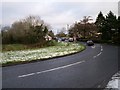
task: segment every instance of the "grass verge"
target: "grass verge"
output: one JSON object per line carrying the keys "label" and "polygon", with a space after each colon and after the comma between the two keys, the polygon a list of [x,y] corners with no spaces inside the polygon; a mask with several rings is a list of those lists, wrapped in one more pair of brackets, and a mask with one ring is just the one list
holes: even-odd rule
{"label": "grass verge", "polygon": [[0,62],[2,65],[3,66],[14,65],[18,64],[31,62],[45,60],[52,58],[60,57],[63,56],[73,54],[84,50],[85,48],[85,46],[81,45],[83,44],[64,42],[60,42],[58,43],[54,46],[47,47],[43,48],[35,49],[19,50],[20,51],[6,51],[1,53],[2,55],[2,60]]}

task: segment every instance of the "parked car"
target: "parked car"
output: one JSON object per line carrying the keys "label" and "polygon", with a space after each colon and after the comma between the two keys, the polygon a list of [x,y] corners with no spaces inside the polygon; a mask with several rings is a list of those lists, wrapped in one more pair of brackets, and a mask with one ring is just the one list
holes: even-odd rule
{"label": "parked car", "polygon": [[94,45],[94,42],[92,40],[88,40],[87,43],[88,46],[90,46]]}
{"label": "parked car", "polygon": [[66,40],[63,36],[61,39],[61,41],[65,41]]}
{"label": "parked car", "polygon": [[73,38],[69,38],[69,42],[73,42],[74,41]]}

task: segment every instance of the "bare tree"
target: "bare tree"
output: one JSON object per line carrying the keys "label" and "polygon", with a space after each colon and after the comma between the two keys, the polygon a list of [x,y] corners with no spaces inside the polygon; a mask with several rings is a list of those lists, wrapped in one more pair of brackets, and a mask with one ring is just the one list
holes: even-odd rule
{"label": "bare tree", "polygon": [[83,39],[88,38],[86,39],[91,38],[95,37],[95,36],[97,32],[97,28],[95,24],[93,23],[88,22],[93,19],[91,19],[89,15],[88,17],[85,16],[82,21],[81,19],[80,22],[77,22],[73,25],[75,26],[72,26],[69,30],[69,36],[71,36],[78,39],[81,38],[85,38]]}
{"label": "bare tree", "polygon": [[6,31],[8,32],[3,32],[3,33],[5,37],[3,40],[6,41],[4,40],[9,41],[7,42],[6,43],[10,42],[9,43],[13,42],[14,43],[24,43],[28,44],[27,43],[29,44],[29,42],[32,43],[36,43],[40,42],[41,39],[41,44],[44,40],[44,37],[48,31],[47,23],[46,25],[43,20],[40,20],[42,19],[38,16],[29,16],[24,19],[14,22],[11,27],[10,30]]}
{"label": "bare tree", "polygon": [[88,22],[94,19],[91,19],[91,16],[85,16],[84,15],[83,20],[80,20],[81,22],[84,26],[84,38],[85,40],[86,32],[86,24],[90,23]]}
{"label": "bare tree", "polygon": [[22,20],[22,21],[27,23],[29,25],[33,26],[37,26],[45,23],[43,22],[45,21],[41,20],[42,19],[38,16],[31,16],[33,15],[29,16]]}

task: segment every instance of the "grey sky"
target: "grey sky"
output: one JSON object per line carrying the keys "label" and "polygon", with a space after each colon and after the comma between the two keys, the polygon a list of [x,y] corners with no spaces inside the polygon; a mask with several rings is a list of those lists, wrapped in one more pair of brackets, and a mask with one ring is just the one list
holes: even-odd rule
{"label": "grey sky", "polygon": [[52,26],[53,30],[56,34],[57,30],[59,30],[64,27],[66,27],[67,24],[71,25],[72,24],[76,21],[82,20],[83,16],[92,16],[92,17],[95,22],[96,17],[101,10],[105,16],[110,10],[114,13],[114,14],[118,16],[118,2],[91,2],[85,1],[87,2],[75,1],[57,2],[53,0],[47,0],[43,1],[43,0],[33,2],[16,2],[13,0],[13,2],[11,2],[5,1],[7,2],[2,2],[2,17],[0,16],[1,21],[2,19],[2,22],[0,21],[0,24],[5,25],[11,25],[14,21],[25,18],[26,16],[33,15],[39,15],[44,21]]}

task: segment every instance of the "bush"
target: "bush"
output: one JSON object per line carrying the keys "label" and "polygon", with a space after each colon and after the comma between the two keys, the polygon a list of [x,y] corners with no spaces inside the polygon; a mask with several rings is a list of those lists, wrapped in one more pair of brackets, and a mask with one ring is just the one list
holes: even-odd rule
{"label": "bush", "polygon": [[23,50],[29,48],[25,45],[21,44],[10,44],[6,45],[3,45],[2,47],[2,51],[12,51],[19,50]]}
{"label": "bush", "polygon": [[53,40],[49,40],[51,41],[47,41],[46,46],[54,46],[58,44],[57,41]]}

